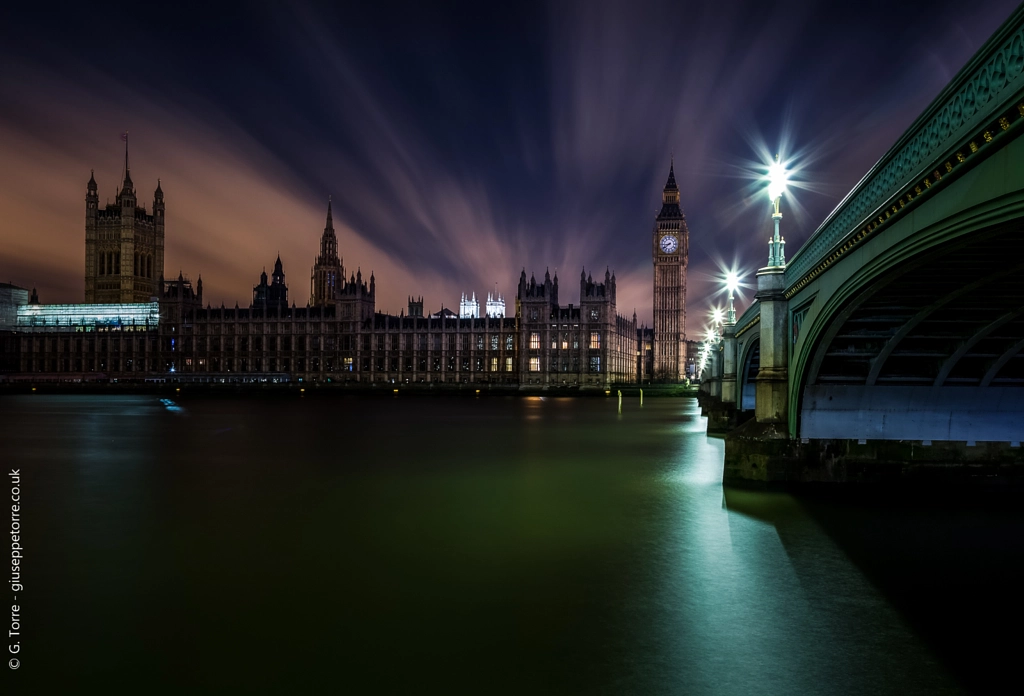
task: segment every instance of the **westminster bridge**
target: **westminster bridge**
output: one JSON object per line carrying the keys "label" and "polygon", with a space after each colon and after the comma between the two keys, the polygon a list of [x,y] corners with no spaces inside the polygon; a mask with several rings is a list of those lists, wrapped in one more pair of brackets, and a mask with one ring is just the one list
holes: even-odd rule
{"label": "westminster bridge", "polygon": [[1024,119],[1024,5],[1010,17],[786,263],[780,249],[757,274],[757,299],[738,319],[727,318],[718,340],[709,347],[702,388],[710,429],[726,433],[725,482],[770,485],[798,482],[995,479],[1017,478],[1024,465],[1024,255]]}

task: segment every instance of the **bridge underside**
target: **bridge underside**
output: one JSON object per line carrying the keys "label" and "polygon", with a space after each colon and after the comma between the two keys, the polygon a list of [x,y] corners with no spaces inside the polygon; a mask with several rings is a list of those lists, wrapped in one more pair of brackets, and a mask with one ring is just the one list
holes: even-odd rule
{"label": "bridge underside", "polygon": [[969,239],[939,247],[893,269],[875,281],[839,312],[824,333],[812,357],[801,397],[798,431],[801,438],[822,439],[1007,442],[1014,446],[1024,439],[1024,221],[1018,220],[972,234]]}

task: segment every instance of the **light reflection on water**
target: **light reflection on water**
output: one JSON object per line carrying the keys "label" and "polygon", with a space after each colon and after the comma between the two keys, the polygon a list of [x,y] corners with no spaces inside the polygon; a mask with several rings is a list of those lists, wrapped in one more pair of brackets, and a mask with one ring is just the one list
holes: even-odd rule
{"label": "light reflection on water", "polygon": [[[935,659],[936,635],[921,636],[839,545],[863,522],[787,495],[727,491],[721,487],[723,441],[708,438],[694,401],[671,399],[624,400],[620,415],[617,399],[405,398],[201,399],[179,394],[172,413],[155,397],[6,397],[0,400],[9,459],[24,467],[28,542],[34,557],[32,650],[47,670],[22,670],[21,678],[82,684],[156,679],[171,692],[182,688],[392,691],[455,693],[940,693],[957,690],[946,663]],[[913,512],[896,516],[905,527],[916,524]]]}

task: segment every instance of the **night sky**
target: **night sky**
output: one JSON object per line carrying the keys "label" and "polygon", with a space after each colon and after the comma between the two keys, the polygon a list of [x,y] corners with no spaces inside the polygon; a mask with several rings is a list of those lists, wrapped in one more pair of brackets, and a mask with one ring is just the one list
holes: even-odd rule
{"label": "night sky", "polygon": [[790,256],[1008,16],[1017,4],[1009,0],[900,2],[591,2],[402,4],[242,5],[163,3],[77,3],[57,12],[45,3],[20,3],[0,21],[0,278],[39,291],[42,302],[81,302],[84,295],[84,195],[93,168],[102,203],[113,198],[122,173],[122,130],[130,133],[132,174],[140,200],[150,209],[158,176],[167,199],[166,276],[203,277],[206,302],[247,306],[261,270],[281,254],[292,301],[305,305],[329,195],[346,269],[376,273],[378,310],[398,313],[409,295],[424,295],[427,310],[457,306],[462,291],[499,289],[512,304],[520,270],[559,273],[562,303],[577,302],[580,267],[603,276],[606,265],[618,274],[618,312],[651,323],[651,231],[672,154],[690,231],[689,333],[699,329],[723,268],[735,263],[749,275],[766,261],[770,203],[754,172],[769,153],[798,159],[803,186],[783,200],[783,230]]}

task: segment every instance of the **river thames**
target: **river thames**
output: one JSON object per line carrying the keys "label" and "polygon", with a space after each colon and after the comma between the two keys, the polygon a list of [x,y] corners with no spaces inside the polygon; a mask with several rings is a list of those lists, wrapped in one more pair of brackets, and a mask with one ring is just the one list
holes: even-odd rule
{"label": "river thames", "polygon": [[614,398],[256,398],[31,395],[0,397],[5,464],[22,472],[23,593],[19,594],[23,632],[20,678],[29,687],[107,688],[110,692],[239,692],[656,694],[951,693],[992,688],[1016,660],[1015,640],[1003,641],[993,631],[1020,626],[1024,518],[1009,501],[878,500],[857,502],[722,490],[722,441],[708,438],[695,401],[688,399],[625,399],[620,414]]}

